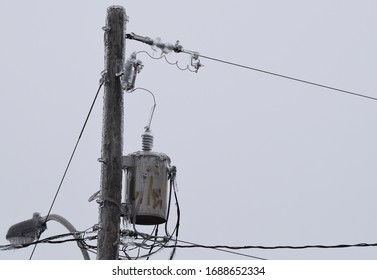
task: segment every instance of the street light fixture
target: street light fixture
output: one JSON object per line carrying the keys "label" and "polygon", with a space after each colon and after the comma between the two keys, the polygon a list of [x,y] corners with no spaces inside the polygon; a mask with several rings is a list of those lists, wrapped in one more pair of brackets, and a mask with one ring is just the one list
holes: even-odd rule
{"label": "street light fixture", "polygon": [[10,227],[6,236],[6,238],[11,244],[18,245],[28,244],[38,239],[43,232],[47,228],[46,225],[45,220],[41,217],[39,213],[34,213],[32,219],[26,220],[16,224]]}
{"label": "street light fixture", "polygon": [[[75,227],[67,220],[63,217],[59,215],[55,214],[51,214],[45,217],[41,217],[39,213],[34,213],[32,219],[26,220],[11,226],[7,233],[6,238],[11,244],[16,245],[20,245],[29,244],[39,239],[40,235],[47,229],[46,223],[51,220],[53,220],[63,225],[69,232],[74,233],[73,235],[75,239],[79,239],[79,234],[76,233],[77,231]],[[76,241],[79,247],[85,260],[90,260],[87,250],[82,247],[79,241]]]}

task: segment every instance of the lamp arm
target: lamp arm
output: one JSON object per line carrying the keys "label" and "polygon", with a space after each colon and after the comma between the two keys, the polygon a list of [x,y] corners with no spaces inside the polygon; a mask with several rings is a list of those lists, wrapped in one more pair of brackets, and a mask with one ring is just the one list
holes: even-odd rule
{"label": "lamp arm", "polygon": [[[59,215],[55,214],[50,214],[47,218],[46,222],[52,220],[53,220],[63,225],[68,231],[72,233],[77,232],[76,228],[67,220],[63,217]],[[86,260],[90,260],[89,254],[88,253],[86,249],[82,248],[82,247],[79,241],[77,241],[77,243],[82,253],[84,259]],[[78,234],[73,234],[74,238],[76,239],[80,238]],[[46,219],[46,217],[43,218]]]}

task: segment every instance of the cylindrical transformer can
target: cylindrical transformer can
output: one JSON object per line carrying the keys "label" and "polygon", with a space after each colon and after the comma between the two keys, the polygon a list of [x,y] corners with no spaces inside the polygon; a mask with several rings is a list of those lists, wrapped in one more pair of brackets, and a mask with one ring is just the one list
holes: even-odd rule
{"label": "cylindrical transformer can", "polygon": [[129,219],[133,223],[141,225],[153,225],[165,223],[167,218],[168,196],[169,189],[168,186],[168,174],[170,167],[170,158],[164,154],[147,151],[142,151],[128,155],[132,163],[127,169],[126,201],[130,207]]}

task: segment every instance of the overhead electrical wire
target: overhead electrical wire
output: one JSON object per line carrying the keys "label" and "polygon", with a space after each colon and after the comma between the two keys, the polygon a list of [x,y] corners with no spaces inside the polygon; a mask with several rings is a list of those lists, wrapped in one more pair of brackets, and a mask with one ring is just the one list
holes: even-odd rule
{"label": "overhead electrical wire", "polygon": [[129,33],[126,37],[127,39],[136,40],[146,44],[150,45],[155,48],[159,48],[162,52],[161,57],[157,58],[152,56],[146,52],[151,58],[156,59],[165,58],[169,64],[175,65],[181,70],[188,70],[190,67],[182,68],[178,66],[178,61],[174,63],[169,62],[166,57],[166,54],[173,51],[176,53],[185,53],[190,55],[192,60],[198,61],[195,64],[191,63],[196,70],[191,72],[197,72],[200,67],[203,66],[199,61],[199,57],[214,61],[249,70],[255,71],[266,74],[271,75],[282,78],[291,80],[297,82],[308,84],[314,86],[323,88],[334,91],[372,100],[377,101],[377,97],[372,96],[363,94],[353,91],[346,90],[336,87],[326,85],[282,74],[257,68],[226,60],[217,58],[211,56],[203,55],[198,52],[184,49],[179,43],[179,41],[174,45],[167,43],[163,43],[158,40],[154,40],[148,37],[139,36],[134,33]]}
{"label": "overhead electrical wire", "polygon": [[[84,131],[96,101],[99,93],[105,81],[104,77],[100,80],[100,84],[94,98],[81,130],[75,145],[68,162],[65,169],[62,177],[59,184],[54,197],[51,204],[45,219],[47,221],[54,205],[61,188],[69,168],[73,158]],[[36,242],[34,247],[29,258],[29,260],[31,260],[38,244],[38,242]]]}
{"label": "overhead electrical wire", "polygon": [[[176,237],[175,244],[173,245],[177,245],[178,235],[179,235],[180,217],[180,209],[177,196],[176,186],[175,177],[175,173],[170,180],[170,194],[173,190],[174,192],[174,194],[176,203],[177,215],[177,219],[176,226],[172,235],[170,236],[173,236],[174,232]],[[176,251],[177,246],[174,246],[169,258],[171,260],[173,259]],[[170,203],[170,198],[169,200],[169,205]]]}
{"label": "overhead electrical wire", "polygon": [[[176,201],[178,221],[172,234],[167,234],[169,237],[163,242],[154,243],[151,245],[146,245],[147,241],[158,238],[157,229],[154,236],[150,235],[144,236],[143,242],[137,245],[138,253],[135,259],[142,257],[148,258],[162,248],[173,248],[169,259],[173,259],[176,248],[200,248],[211,249],[225,252],[244,256],[256,259],[265,260],[265,259],[258,257],[232,251],[230,250],[257,249],[263,249],[267,250],[280,249],[305,249],[314,248],[329,249],[359,247],[376,247],[377,243],[371,244],[366,243],[331,245],[314,245],[292,246],[236,246],[218,245],[210,246],[197,244],[177,239],[178,236],[180,211],[175,188],[171,186],[174,191]],[[372,100],[377,101],[377,97],[361,94],[357,92],[342,89],[322,84],[285,75],[233,62],[204,55],[181,48],[177,52],[181,52],[221,63],[278,77],[323,88],[334,91]],[[84,123],[71,155],[68,162],[46,217],[46,222],[54,205],[63,183],[71,163],[96,101],[99,93],[104,83],[104,79],[102,79],[99,86]],[[82,241],[83,246],[87,249],[96,249],[96,246],[92,246],[85,243],[85,240],[92,239],[95,237],[67,239],[58,241],[52,240],[56,237],[51,237],[44,239],[35,241],[29,244],[22,245],[19,248],[35,245],[29,258],[31,261],[36,248],[39,243],[61,243],[73,241]],[[173,63],[168,60],[164,54],[157,58],[153,57],[149,53],[145,52],[153,59],[158,59],[165,58],[166,62],[172,65],[176,65],[181,70],[189,70],[193,72],[189,67],[185,68],[179,67],[178,62]],[[140,256],[140,248],[149,248],[148,254]],[[154,106],[152,109],[149,126],[152,120],[155,104],[155,98],[152,92],[154,100]],[[7,250],[12,245],[3,245],[0,249]],[[174,241],[175,245],[166,245],[170,241]],[[131,259],[123,248],[126,258]],[[161,247],[154,252],[153,251],[154,247]],[[60,235],[55,238],[60,238],[67,235]],[[132,91],[139,89],[149,91],[143,88],[137,88]],[[172,238],[174,232],[176,235],[176,239]],[[188,245],[181,245],[177,243],[183,243]],[[172,191],[171,189],[170,196]]]}
{"label": "overhead electrical wire", "polygon": [[[253,255],[237,252],[237,250],[257,249],[266,250],[275,250],[288,249],[292,250],[315,249],[331,249],[356,248],[377,247],[377,243],[363,243],[349,244],[327,245],[305,245],[295,246],[287,245],[269,246],[251,245],[241,246],[219,245],[205,245],[172,238],[173,233],[170,236],[166,237],[157,236],[157,234],[151,235],[147,234],[137,233],[138,235],[143,236],[141,244],[135,242],[135,246],[132,250],[138,249],[137,257],[132,257],[127,254],[124,249],[120,250],[126,255],[124,257],[120,256],[121,259],[127,259],[131,260],[134,259],[147,258],[164,248],[171,248],[175,249],[180,248],[198,248],[215,250],[223,252],[261,260],[266,260],[266,259]],[[84,236],[90,233],[94,233],[95,231],[84,230],[86,231],[81,231],[56,235],[52,236],[26,244],[16,245],[12,244],[4,245],[0,245],[0,250],[21,249],[40,243],[57,244],[80,241],[83,249],[88,250],[96,255],[97,246],[90,245],[85,241],[96,240],[98,235]],[[148,253],[144,255],[140,255],[140,249],[149,249]],[[58,240],[64,238],[77,235],[81,236],[78,238],[70,238]],[[152,245],[148,245],[146,241],[153,241]],[[170,241],[174,242],[174,245],[167,245]],[[158,250],[152,251],[155,247]],[[161,238],[161,242],[157,240]]]}
{"label": "overhead electrical wire", "polygon": [[78,242],[76,241],[81,241],[90,240],[94,238],[92,236],[76,238],[70,238],[61,240],[57,240],[59,239],[80,235],[86,233],[84,232],[70,232],[72,233],[68,233],[51,236],[46,238],[34,241],[34,242],[22,244],[14,244],[2,245],[0,246],[0,250],[4,250],[17,249],[25,248],[35,244],[44,243],[56,244],[69,242],[73,241]]}
{"label": "overhead electrical wire", "polygon": [[[153,231],[152,230],[152,235],[154,231],[154,234],[155,238],[159,237],[158,236],[158,231],[159,225],[155,225],[155,227]],[[148,254],[151,254],[154,248],[155,244],[154,242],[152,245],[153,246],[151,246],[149,251]],[[149,260],[149,256],[150,257],[149,255],[146,259],[147,260]]]}
{"label": "overhead electrical wire", "polygon": [[377,97],[361,94],[357,92],[342,89],[310,81],[301,79],[286,75],[281,74],[274,72],[268,71],[261,69],[244,65],[237,63],[208,56],[193,52],[191,51],[183,50],[180,52],[186,53],[191,55],[194,53],[198,55],[200,57],[218,62],[245,69],[260,72],[266,74],[271,75],[282,78],[291,80],[302,83],[308,84],[314,86],[323,88],[355,96],[372,100],[377,101]]}
{"label": "overhead electrical wire", "polygon": [[152,91],[151,91],[147,89],[142,87],[138,87],[131,90],[130,93],[132,93],[138,90],[140,90],[148,92],[153,98],[153,105],[151,109],[150,115],[148,121],[148,123],[146,127],[150,128],[151,126],[151,125],[155,110],[157,103],[156,105],[156,100],[155,96]]}
{"label": "overhead electrical wire", "polygon": [[[238,255],[250,258],[261,260],[268,260],[264,258],[263,258],[248,254],[241,253],[229,250],[228,250],[225,248],[221,248],[219,247],[215,248],[215,246],[211,246],[201,245],[186,241],[180,240],[175,240],[176,243],[174,245],[167,245],[164,247],[169,248],[173,248],[171,247],[178,248],[199,248],[210,249],[219,251],[232,254]],[[188,245],[179,245],[177,243],[181,243],[190,244]]]}
{"label": "overhead electrical wire", "polygon": [[[377,243],[364,243],[350,244],[328,245],[313,245],[291,246],[282,245],[276,246],[256,246],[252,245],[244,246],[239,246],[217,245],[212,245],[210,246],[197,244],[190,242],[178,240],[179,243],[184,243],[189,245],[174,245],[178,248],[195,248],[218,249],[240,250],[249,249],[261,249],[265,250],[288,249],[292,249],[296,250],[301,249],[310,249],[314,248],[321,249],[334,249],[345,248],[366,247],[377,247]],[[165,247],[171,247],[169,244]]]}

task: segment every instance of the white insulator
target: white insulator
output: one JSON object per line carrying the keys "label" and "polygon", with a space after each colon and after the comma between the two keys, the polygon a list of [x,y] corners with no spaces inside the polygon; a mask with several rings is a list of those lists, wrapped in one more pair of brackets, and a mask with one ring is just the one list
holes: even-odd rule
{"label": "white insulator", "polygon": [[145,151],[151,151],[153,146],[153,136],[150,131],[146,131],[143,135],[142,133],[142,150]]}

